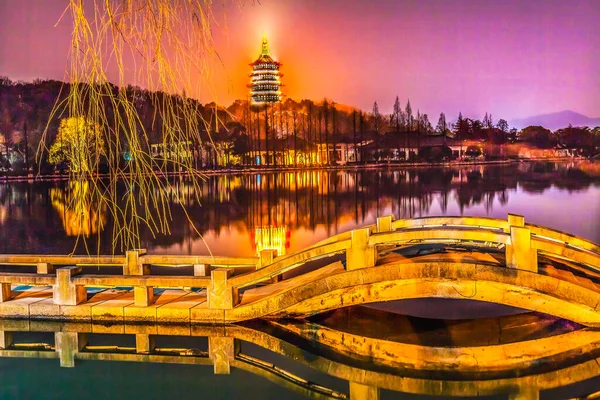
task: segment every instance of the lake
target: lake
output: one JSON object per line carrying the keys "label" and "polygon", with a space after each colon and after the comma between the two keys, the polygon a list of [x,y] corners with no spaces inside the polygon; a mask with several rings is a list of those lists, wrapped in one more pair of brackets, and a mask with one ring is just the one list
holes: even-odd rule
{"label": "lake", "polygon": [[[259,323],[241,326],[239,336],[241,358],[237,358],[229,375],[214,375],[212,364],[206,362],[210,334],[194,332],[194,328],[154,327],[149,331],[156,336],[156,356],[141,355],[136,351],[137,327],[89,326],[74,328],[61,324],[0,321],[0,333],[13,331],[10,350],[0,350],[0,367],[4,376],[0,399],[25,398],[74,399],[84,397],[119,399],[143,398],[261,398],[265,399],[328,398],[434,399],[446,395],[492,399],[537,398],[528,388],[535,384],[543,399],[582,398],[600,389],[600,370],[595,360],[597,350],[551,361],[553,368],[532,366],[521,370],[463,374],[459,371],[441,375],[426,369],[413,371],[374,356],[381,339],[398,343],[398,351],[412,345],[474,347],[504,345],[580,332],[583,328],[567,321],[541,315],[498,312],[483,320],[467,321],[450,317],[453,301],[429,302],[398,307],[395,312],[363,308],[347,309],[300,324],[285,321],[276,326]],[[280,254],[289,254],[336,233],[374,223],[377,217],[392,214],[396,219],[432,216],[483,216],[506,219],[508,213],[524,215],[527,222],[551,227],[600,243],[600,179],[586,175],[575,162],[537,162],[500,165],[334,170],[251,173],[208,176],[197,189],[184,179],[174,178],[165,194],[171,211],[170,235],[153,235],[150,229],[140,229],[141,244],[149,253],[251,256],[262,248],[276,248]],[[66,181],[0,183],[0,253],[85,253],[81,238],[109,254],[113,229],[110,213],[101,207],[79,207],[79,215],[70,209],[79,188]],[[61,368],[56,355],[58,335],[65,330],[86,336],[85,355],[76,359],[75,368]],[[317,325],[334,337],[339,334],[367,344],[365,353],[339,353],[339,348],[313,334]],[[410,309],[447,308],[446,318],[431,319],[431,315],[411,315]],[[376,393],[380,397],[360,397],[357,393]],[[358,387],[348,381],[362,382]]]}

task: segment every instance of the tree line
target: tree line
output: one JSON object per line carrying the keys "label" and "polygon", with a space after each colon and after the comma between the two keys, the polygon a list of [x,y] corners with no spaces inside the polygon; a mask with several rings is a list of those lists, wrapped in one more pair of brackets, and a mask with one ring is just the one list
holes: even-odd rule
{"label": "tree line", "polygon": [[[287,99],[277,104],[254,105],[245,100],[237,100],[227,107],[193,101],[192,113],[197,120],[197,143],[188,144],[196,157],[204,157],[202,166],[213,166],[232,163],[255,164],[257,155],[262,155],[265,165],[298,164],[300,154],[306,154],[301,163],[306,164],[316,161],[309,155],[327,149],[319,162],[328,164],[337,162],[335,149],[343,143],[359,148],[366,143],[373,143],[377,146],[386,133],[401,132],[414,138],[418,147],[421,136],[439,135],[500,145],[508,143],[525,143],[538,148],[547,149],[559,146],[580,149],[586,154],[595,154],[600,146],[600,127],[566,127],[553,132],[543,127],[530,126],[520,130],[510,127],[505,119],[494,120],[490,113],[486,113],[482,120],[467,118],[460,113],[455,123],[451,123],[442,111],[434,127],[428,114],[414,109],[409,99],[403,106],[397,96],[394,101],[392,114],[381,113],[377,101],[368,112],[324,99],[320,101]],[[14,82],[5,77],[0,77],[0,140],[4,146],[0,159],[0,166],[29,170],[34,168],[51,169],[53,164],[49,158],[49,150],[58,137],[61,121],[69,116],[61,105],[70,89],[71,84],[53,80],[36,80],[32,82]],[[183,113],[190,113],[189,107],[184,111],[181,100],[184,95],[154,92],[131,86],[121,88],[114,86],[115,91],[124,90],[135,106],[139,117],[139,131],[148,136],[148,143],[163,143],[160,104],[168,104]],[[108,105],[109,114],[119,112],[119,105]],[[293,153],[293,162],[284,161]],[[121,129],[117,127],[100,127],[100,129]],[[127,142],[122,146],[126,153]],[[47,150],[38,154],[39,148]]]}

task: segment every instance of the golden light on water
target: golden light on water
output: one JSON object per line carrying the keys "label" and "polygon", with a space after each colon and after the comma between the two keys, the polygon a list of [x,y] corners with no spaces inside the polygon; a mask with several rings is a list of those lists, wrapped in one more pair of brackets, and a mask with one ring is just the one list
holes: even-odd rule
{"label": "golden light on water", "polygon": [[285,227],[266,226],[266,227],[256,228],[253,235],[255,248],[257,256],[262,250],[275,250],[278,256],[286,255],[286,251],[289,246],[290,231]]}

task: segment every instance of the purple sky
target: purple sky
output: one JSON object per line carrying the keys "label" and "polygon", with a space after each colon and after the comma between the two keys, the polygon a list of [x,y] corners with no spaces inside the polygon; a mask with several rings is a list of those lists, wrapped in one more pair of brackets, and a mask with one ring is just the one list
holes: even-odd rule
{"label": "purple sky", "polygon": [[[467,116],[481,118],[485,111],[506,119],[570,109],[594,117],[600,116],[600,0],[503,0],[499,1],[473,0],[261,0],[259,5],[249,0],[225,0],[232,4],[241,1],[243,6],[226,6],[226,34],[217,34],[217,49],[225,64],[215,75],[219,103],[228,103],[237,98],[246,98],[248,65],[258,54],[262,35],[267,32],[274,56],[283,63],[285,94],[295,99],[328,97],[338,102],[368,109],[376,99],[382,111],[390,113],[396,94],[404,104],[409,97],[412,105],[436,120],[438,112],[445,111],[453,120],[460,109]],[[68,18],[54,27],[66,4],[66,0],[0,0],[0,74],[14,79],[53,78],[63,80],[69,43],[70,23]],[[198,94],[202,101],[214,100],[208,92]]]}

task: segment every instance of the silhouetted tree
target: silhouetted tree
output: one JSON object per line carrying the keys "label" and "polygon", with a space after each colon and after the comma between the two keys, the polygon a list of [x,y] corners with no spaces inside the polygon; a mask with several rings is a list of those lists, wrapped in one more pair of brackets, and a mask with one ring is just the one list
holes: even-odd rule
{"label": "silhouetted tree", "polygon": [[379,113],[379,108],[377,102],[375,101],[373,105],[373,108],[371,116],[371,121],[373,128],[373,129],[378,135],[380,134],[383,127],[383,118],[380,112]]}
{"label": "silhouetted tree", "polygon": [[396,132],[399,132],[400,130],[401,115],[402,111],[398,96],[397,95],[394,104],[392,116],[391,121],[391,125],[395,127]]}
{"label": "silhouetted tree", "polygon": [[445,114],[442,112],[441,112],[439,117],[438,122],[436,126],[436,131],[441,134],[445,134],[446,132],[447,127]]}
{"label": "silhouetted tree", "polygon": [[504,119],[500,119],[495,126],[503,132],[508,134],[509,128],[508,122]]}

